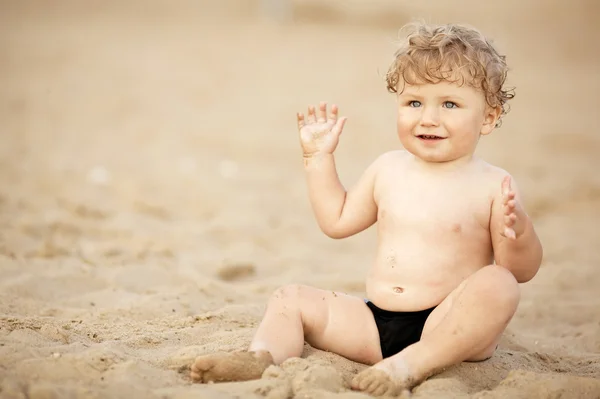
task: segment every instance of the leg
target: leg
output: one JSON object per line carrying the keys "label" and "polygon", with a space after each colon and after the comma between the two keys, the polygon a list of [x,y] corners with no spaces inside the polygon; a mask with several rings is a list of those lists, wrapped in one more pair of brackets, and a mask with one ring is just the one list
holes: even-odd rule
{"label": "leg", "polygon": [[399,353],[358,374],[352,382],[353,388],[366,391],[378,395],[412,387],[443,368],[465,361],[482,360],[491,357],[502,333],[516,311],[520,296],[518,284],[512,274],[502,266],[490,265],[481,269],[469,277],[446,298],[430,315],[424,327],[423,333],[420,341],[408,347]]}
{"label": "leg", "polygon": [[264,370],[271,364],[278,364],[291,357],[301,357],[305,341],[315,348],[333,352],[352,360],[367,364],[374,364],[382,359],[378,331],[372,313],[361,298],[299,285],[290,285],[278,289],[269,300],[265,314],[257,330],[248,352],[241,352],[229,354],[215,354],[198,357],[192,367],[191,376],[193,380],[205,382],[210,381],[228,381],[260,378]]}

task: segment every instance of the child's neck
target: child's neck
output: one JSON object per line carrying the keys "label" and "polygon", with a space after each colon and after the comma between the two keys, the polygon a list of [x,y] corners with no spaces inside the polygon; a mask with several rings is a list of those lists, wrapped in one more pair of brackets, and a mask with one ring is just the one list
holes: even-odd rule
{"label": "child's neck", "polygon": [[442,162],[434,162],[426,161],[418,157],[413,155],[413,160],[415,165],[420,169],[426,172],[431,173],[450,173],[459,172],[466,169],[466,168],[479,160],[474,154],[469,154],[458,159]]}

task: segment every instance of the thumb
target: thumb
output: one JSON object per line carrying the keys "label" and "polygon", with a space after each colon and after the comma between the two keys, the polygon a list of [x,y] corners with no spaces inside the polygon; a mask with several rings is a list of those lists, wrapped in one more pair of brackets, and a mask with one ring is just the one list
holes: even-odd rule
{"label": "thumb", "polygon": [[338,120],[332,129],[332,131],[336,137],[339,137],[341,134],[347,119],[347,117],[343,117],[339,119]]}

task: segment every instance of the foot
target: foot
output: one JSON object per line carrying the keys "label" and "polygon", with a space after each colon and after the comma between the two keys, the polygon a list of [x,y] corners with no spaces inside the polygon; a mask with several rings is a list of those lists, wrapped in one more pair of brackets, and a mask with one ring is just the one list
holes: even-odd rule
{"label": "foot", "polygon": [[213,382],[246,381],[247,380],[260,379],[264,370],[274,363],[271,354],[266,351],[259,351],[253,352],[243,351],[245,352],[223,353],[216,353],[197,357],[192,365],[190,376],[193,381],[202,383]]}
{"label": "foot", "polygon": [[399,396],[404,390],[409,390],[416,385],[416,379],[411,376],[407,367],[401,359],[387,359],[358,373],[353,379],[351,383],[352,389],[364,392],[373,396]]}

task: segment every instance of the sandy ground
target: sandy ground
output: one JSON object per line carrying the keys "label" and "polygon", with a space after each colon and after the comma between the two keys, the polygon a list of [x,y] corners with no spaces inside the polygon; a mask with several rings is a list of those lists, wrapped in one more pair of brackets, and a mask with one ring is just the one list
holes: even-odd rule
{"label": "sandy ground", "polygon": [[348,186],[379,153],[399,147],[394,130],[394,102],[382,81],[399,27],[415,16],[438,22],[454,21],[475,24],[489,34],[508,58],[517,95],[501,129],[482,141],[479,154],[514,174],[545,247],[544,265],[535,279],[522,287],[522,301],[496,355],[488,362],[457,365],[416,388],[415,398],[600,398],[600,233],[599,119],[598,114],[600,7],[596,1],[549,2],[406,1],[330,2],[326,9],[315,0],[295,0],[293,20],[278,22],[259,16],[257,1],[89,2],[1,0],[0,13],[0,397],[5,398],[282,398],[367,397],[348,390],[348,380],[364,366],[307,347],[303,359],[292,359],[255,382],[193,386],[188,379],[189,364],[198,354],[246,349],[272,290],[286,283],[302,283],[363,296],[363,280],[374,253],[374,230],[340,241],[328,239],[318,229],[309,207],[295,127],[295,112],[322,99],[338,103],[349,120],[337,154],[340,177]]}

